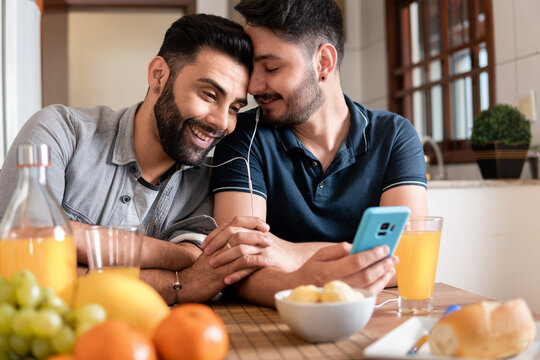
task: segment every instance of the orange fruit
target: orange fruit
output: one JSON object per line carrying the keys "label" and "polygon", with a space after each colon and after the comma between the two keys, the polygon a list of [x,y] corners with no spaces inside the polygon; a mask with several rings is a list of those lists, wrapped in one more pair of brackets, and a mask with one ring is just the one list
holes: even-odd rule
{"label": "orange fruit", "polygon": [[226,356],[229,345],[229,339],[227,331],[223,322],[219,316],[207,305],[192,303],[194,304],[183,304],[173,309],[157,326],[154,333],[153,339],[158,355],[161,360],[221,360]]}
{"label": "orange fruit", "polygon": [[105,322],[97,325],[82,334],[77,340],[75,346],[75,360],[157,360],[156,352],[151,340],[140,331],[121,321],[115,320],[109,320]]}

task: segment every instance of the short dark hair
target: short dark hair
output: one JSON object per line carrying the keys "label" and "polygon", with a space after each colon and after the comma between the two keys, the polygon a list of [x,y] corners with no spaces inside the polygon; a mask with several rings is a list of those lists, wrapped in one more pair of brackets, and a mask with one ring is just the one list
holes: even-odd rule
{"label": "short dark hair", "polygon": [[344,50],[343,20],[340,8],[333,0],[241,0],[235,9],[243,15],[249,25],[266,27],[272,30],[278,36],[287,41],[304,46],[310,55],[314,54],[321,44],[327,42],[331,44],[336,48],[338,55],[338,68],[343,58]]}
{"label": "short dark hair", "polygon": [[252,62],[252,57],[253,53],[251,41],[248,35],[244,31],[242,26],[230,20],[218,16],[205,14],[194,14],[184,16],[174,22],[166,32],[162,45],[157,55],[163,57],[168,65],[174,78],[178,72],[186,65],[192,63],[196,58],[200,49],[209,49],[221,52],[229,56],[240,64],[245,65],[251,73],[253,67]]}

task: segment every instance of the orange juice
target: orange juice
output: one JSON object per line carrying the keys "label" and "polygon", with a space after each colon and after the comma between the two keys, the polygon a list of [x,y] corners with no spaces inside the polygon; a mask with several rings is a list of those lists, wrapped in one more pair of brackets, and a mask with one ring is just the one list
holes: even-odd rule
{"label": "orange juice", "polygon": [[139,279],[140,271],[141,270],[137,267],[117,266],[107,266],[109,267],[97,268],[99,269],[94,269],[93,272],[106,273],[114,273],[119,274],[137,279]]}
{"label": "orange juice", "polygon": [[399,259],[396,269],[397,278],[399,293],[400,297],[410,300],[423,300],[431,298],[433,292],[439,249],[440,244],[441,232],[429,231],[423,232],[405,231],[402,236],[396,249],[395,254]]}
{"label": "orange juice", "polygon": [[77,279],[76,268],[76,253],[73,236],[67,236],[59,240],[53,237],[43,237],[12,239],[0,239],[0,273],[8,279],[19,270],[26,269],[32,272],[35,276],[40,286],[52,288],[61,298],[69,304],[71,300],[74,281]]}

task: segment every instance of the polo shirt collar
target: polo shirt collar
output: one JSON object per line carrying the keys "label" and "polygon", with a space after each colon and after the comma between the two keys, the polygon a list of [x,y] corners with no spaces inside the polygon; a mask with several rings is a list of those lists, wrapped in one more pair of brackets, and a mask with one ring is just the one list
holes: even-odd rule
{"label": "polo shirt collar", "polygon": [[[368,119],[365,107],[352,101],[345,93],[344,95],[345,100],[350,113],[350,119],[351,125],[346,140],[346,147],[354,149],[354,155],[359,155],[368,151],[368,143],[365,131],[368,124]],[[286,152],[293,149],[305,149],[290,127],[286,126],[281,126],[276,129],[283,147]]]}

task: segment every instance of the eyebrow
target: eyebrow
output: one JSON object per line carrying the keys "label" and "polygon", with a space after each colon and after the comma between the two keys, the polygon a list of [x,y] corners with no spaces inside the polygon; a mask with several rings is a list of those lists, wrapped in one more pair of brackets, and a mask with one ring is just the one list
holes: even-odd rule
{"label": "eyebrow", "polygon": [[[211,85],[216,88],[216,90],[220,93],[225,97],[228,95],[227,91],[220,85],[215,81],[213,79],[205,78],[201,78],[197,81],[207,83]],[[247,99],[245,98],[238,98],[234,101],[240,103],[245,106],[246,104],[247,106]]]}
{"label": "eyebrow", "polygon": [[264,54],[266,55],[262,55],[254,57],[253,61],[271,60],[281,60],[281,58],[275,55],[269,54]]}

